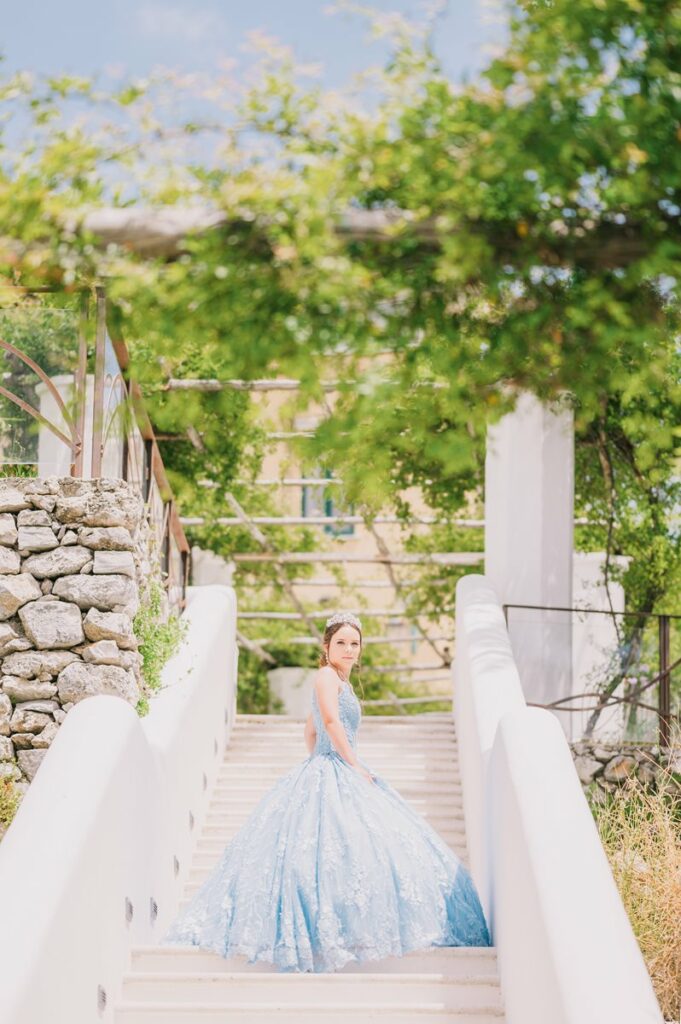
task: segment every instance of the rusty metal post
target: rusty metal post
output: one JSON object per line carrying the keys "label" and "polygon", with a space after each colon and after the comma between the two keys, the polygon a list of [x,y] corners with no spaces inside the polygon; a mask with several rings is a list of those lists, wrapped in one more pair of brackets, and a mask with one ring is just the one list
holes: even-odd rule
{"label": "rusty metal post", "polygon": [[659,632],[659,677],[658,700],[659,728],[659,742],[661,748],[668,748],[670,737],[671,701],[670,682],[670,621],[668,616],[661,614],[658,618]]}
{"label": "rusty metal post", "polygon": [[74,382],[74,412],[76,423],[76,439],[74,444],[71,471],[72,476],[80,478],[83,474],[86,401],[87,393],[87,325],[89,310],[89,296],[87,292],[83,292],[81,296],[78,341],[78,359]]}
{"label": "rusty metal post", "polygon": [[92,455],[91,462],[91,477],[97,477],[101,475],[103,448],[102,438],[103,426],[103,409],[106,327],[106,300],[105,291],[102,286],[97,286],[95,290],[96,294],[96,334],[93,411]]}

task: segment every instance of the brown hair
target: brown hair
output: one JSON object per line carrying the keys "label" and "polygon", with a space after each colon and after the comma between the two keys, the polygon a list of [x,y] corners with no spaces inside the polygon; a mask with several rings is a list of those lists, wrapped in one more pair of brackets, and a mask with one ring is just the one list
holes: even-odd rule
{"label": "brown hair", "polygon": [[[336,622],[325,629],[322,640],[322,644],[329,644],[332,637],[342,626],[349,625],[359,633],[360,641],[360,654],[356,663],[358,672],[358,681],[361,686],[360,668],[361,670],[361,655],[363,644],[362,632],[359,628],[351,623],[341,622]],[[319,659],[319,668],[329,664],[325,650],[322,648]]]}

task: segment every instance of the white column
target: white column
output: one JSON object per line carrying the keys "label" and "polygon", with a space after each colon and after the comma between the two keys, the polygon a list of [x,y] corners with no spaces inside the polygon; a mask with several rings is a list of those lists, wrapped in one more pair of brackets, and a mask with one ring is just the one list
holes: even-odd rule
{"label": "white column", "polygon": [[[573,690],[575,694],[597,691],[618,671],[619,663],[616,653],[619,640],[617,626],[622,628],[624,620],[616,615],[625,610],[625,592],[621,583],[610,580],[606,589],[604,577],[605,552],[574,552],[573,594],[575,607],[593,609],[592,614],[576,614],[573,618]],[[628,705],[611,705],[602,712],[592,735],[606,741],[616,741],[621,738],[627,715]],[[590,716],[590,711],[570,713],[571,740],[581,739]],[[629,556],[614,555],[610,557],[611,568],[625,570],[631,560]],[[592,708],[597,700],[592,697],[572,702],[573,707]],[[613,694],[620,697],[625,690],[621,684]],[[598,610],[616,614],[597,614]]]}
{"label": "white column", "polygon": [[[574,482],[573,418],[569,407],[543,405],[532,394],[522,393],[514,410],[488,429],[485,475],[485,574],[493,584],[502,603],[566,607],[572,606],[572,577]],[[571,693],[571,625],[568,613],[508,610],[511,641],[527,701],[546,703]]]}

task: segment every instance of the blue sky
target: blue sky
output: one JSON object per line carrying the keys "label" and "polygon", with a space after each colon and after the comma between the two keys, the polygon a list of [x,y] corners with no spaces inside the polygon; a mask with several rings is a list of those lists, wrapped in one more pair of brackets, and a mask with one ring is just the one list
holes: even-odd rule
{"label": "blue sky", "polygon": [[[259,29],[292,46],[302,62],[320,62],[323,66],[322,82],[331,87],[341,87],[353,73],[380,60],[385,51],[385,42],[369,41],[365,23],[357,15],[327,13],[327,0],[115,0],[97,5],[90,0],[21,0],[0,0],[0,11],[4,11],[0,42],[6,70],[25,69],[40,73],[65,72],[88,75],[99,72],[143,76],[159,65],[185,71],[210,70],[223,58],[236,58],[247,64],[250,59],[242,48],[249,31]],[[451,0],[439,17],[434,38],[436,51],[449,75],[456,81],[472,78],[488,59],[484,47],[503,39],[503,30],[495,13],[496,0]],[[371,0],[371,6],[379,10],[416,15],[424,8],[415,0]]]}

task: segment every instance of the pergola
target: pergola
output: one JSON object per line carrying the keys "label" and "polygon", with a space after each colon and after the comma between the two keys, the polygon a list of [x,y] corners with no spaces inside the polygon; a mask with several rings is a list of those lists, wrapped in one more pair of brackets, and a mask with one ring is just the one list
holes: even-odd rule
{"label": "pergola", "polygon": [[[486,467],[485,552],[445,552],[428,556],[434,563],[475,565],[485,560],[485,570],[504,601],[546,606],[570,606],[572,598],[573,478],[573,441],[571,416],[567,410],[544,408],[528,394],[520,409],[506,418],[494,433]],[[95,235],[103,245],[119,244],[145,256],[174,258],[183,251],[183,241],[188,235],[219,230],[228,224],[229,216],[217,208],[176,206],[161,208],[104,208],[84,212],[74,225]],[[435,221],[418,221],[406,210],[347,210],[338,219],[336,233],[351,240],[368,239],[390,242],[397,227],[404,226],[426,246],[438,246],[440,233]],[[276,552],[259,526],[299,524],[301,516],[255,517],[240,507],[231,493],[224,495],[232,514],[219,520],[226,525],[245,525],[262,549],[255,554],[236,556],[236,563],[248,559],[270,562],[282,581],[281,566],[311,557],[304,554]],[[546,626],[544,653],[532,652],[531,676],[535,679],[527,695],[545,699],[561,689],[569,672],[570,644]],[[254,392],[297,389],[299,382],[291,379],[259,380],[208,380],[167,380],[165,388],[210,391],[231,389]],[[416,557],[392,554],[374,522],[364,524],[374,537],[376,551],[369,561],[385,568],[387,589],[403,604],[407,588],[395,575],[395,567]],[[612,236],[583,244],[595,245],[593,257],[600,265],[635,258],[634,243],[619,228],[611,228]],[[298,642],[318,642],[319,631],[313,615],[306,611],[295,590],[297,584],[286,578],[285,586],[295,609],[292,613],[307,626],[307,635],[298,638]],[[450,649],[440,650],[441,637],[432,637],[416,622],[419,633],[439,660],[432,668],[449,670]],[[259,485],[330,484],[328,480],[296,478],[287,480],[261,480]],[[239,642],[270,662],[265,641],[255,642],[242,636]],[[310,431],[274,431],[271,439],[282,441],[309,435]],[[348,522],[348,517],[320,517],[319,524]],[[314,562],[331,562],[334,553],[317,553]],[[458,520],[457,526],[480,526],[480,521]],[[547,259],[560,262],[562,253],[554,251]],[[328,381],[322,387],[333,392],[338,382]],[[447,387],[447,382],[437,382],[436,387]],[[185,524],[198,521],[186,516]]]}

